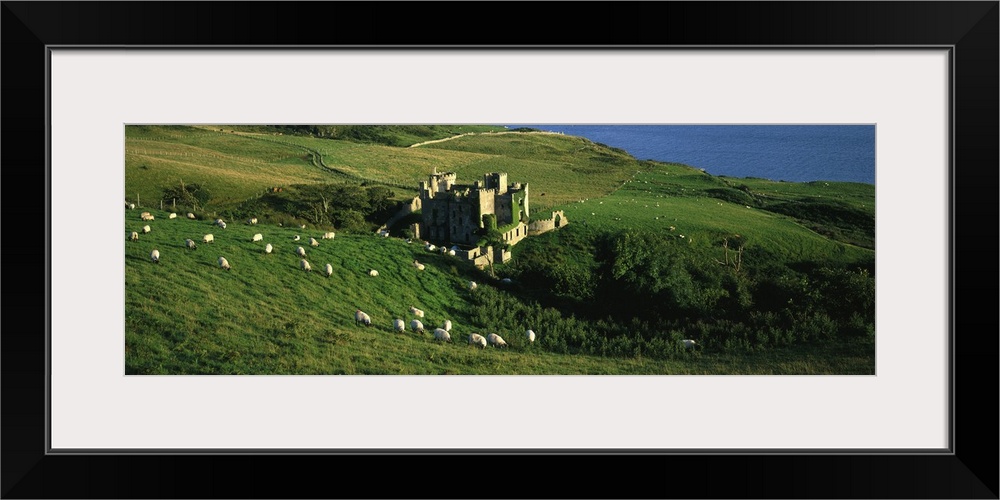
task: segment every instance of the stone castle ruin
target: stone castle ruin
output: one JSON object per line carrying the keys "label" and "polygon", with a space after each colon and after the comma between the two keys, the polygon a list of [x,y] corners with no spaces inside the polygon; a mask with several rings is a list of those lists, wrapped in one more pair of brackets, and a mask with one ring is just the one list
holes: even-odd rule
{"label": "stone castle ruin", "polygon": [[422,220],[412,228],[415,236],[438,245],[458,246],[455,253],[473,261],[479,268],[491,262],[505,262],[510,259],[509,249],[479,246],[490,215],[494,216],[505,247],[513,246],[528,236],[539,234],[565,225],[569,222],[561,211],[553,212],[549,219],[530,221],[529,192],[528,183],[508,183],[507,174],[496,172],[484,174],[483,180],[477,180],[471,185],[456,184],[457,177],[454,172],[439,173],[435,170],[427,180],[419,183],[419,206],[422,213]]}

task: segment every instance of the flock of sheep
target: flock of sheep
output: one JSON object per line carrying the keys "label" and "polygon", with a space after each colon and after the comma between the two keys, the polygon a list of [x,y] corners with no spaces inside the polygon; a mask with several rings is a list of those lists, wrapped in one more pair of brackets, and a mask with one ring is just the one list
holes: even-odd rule
{"label": "flock of sheep", "polygon": [[[488,345],[499,348],[507,347],[507,343],[500,335],[493,333],[483,336],[477,333],[472,333],[467,336],[468,344],[484,348]],[[445,320],[440,328],[434,328],[433,335],[435,340],[443,342],[452,342],[451,332],[453,323],[449,320]],[[372,320],[368,314],[358,309],[354,317],[356,325],[372,326]],[[419,319],[411,319],[410,328],[417,333],[424,333],[424,324]],[[397,318],[393,322],[393,330],[397,332],[402,333],[406,331],[406,324],[403,319]],[[537,335],[530,329],[525,332],[528,343],[533,343]],[[418,317],[424,317],[424,312],[411,305],[409,312]],[[470,282],[473,286],[476,282]]]}
{"label": "flock of sheep", "polygon": [[[306,271],[311,271],[311,265],[305,259],[305,249],[300,246],[296,251],[299,256],[304,258],[300,261],[300,268]],[[231,265],[225,257],[221,256],[217,259],[219,267],[227,271],[231,270]],[[209,233],[202,236],[202,243],[209,244],[215,241],[214,234]],[[160,253],[158,249],[153,249],[150,255],[151,260],[158,264],[160,260]],[[142,212],[139,217],[143,221],[152,221],[156,218],[149,212]],[[185,247],[192,250],[197,248],[196,242],[191,239],[185,239]],[[213,224],[222,229],[227,229],[227,223],[222,219],[217,219]],[[139,233],[133,230],[129,235],[128,240],[133,242],[139,240]],[[263,242],[263,236],[260,232],[252,236],[251,242]],[[264,248],[265,254],[271,254],[274,248],[271,243],[267,243]],[[325,269],[327,276],[332,276],[333,272],[332,264],[327,263]],[[322,235],[323,239],[334,239],[335,232],[327,232]],[[310,246],[319,247],[319,242],[314,238],[309,238]],[[146,224],[142,229],[143,234],[151,233],[151,227]],[[255,216],[246,222],[251,225],[256,225],[258,221]],[[126,209],[134,209],[136,205],[126,202]],[[177,213],[169,213],[168,219],[177,219]],[[377,271],[370,269],[369,274],[377,277]],[[197,218],[192,212],[186,215],[190,219]],[[296,235],[293,240],[297,241],[301,238]]]}
{"label": "flock of sheep", "polygon": [[[477,333],[472,333],[467,336],[468,344],[484,348],[489,345],[498,348],[507,347],[507,343],[499,334],[491,333],[484,336]],[[435,328],[432,333],[435,340],[443,342],[452,342],[451,332],[453,323],[449,320],[445,320],[440,328]],[[410,327],[414,332],[424,333],[424,324],[416,317],[423,318],[425,312],[411,305],[409,311],[415,318],[410,321]],[[311,265],[305,258],[307,251],[300,245],[296,250],[296,254],[301,258],[299,265],[302,270],[308,272],[312,270]],[[372,326],[371,316],[358,309],[354,317],[356,325]],[[404,319],[397,318],[393,322],[393,331],[406,332]],[[219,255],[218,264],[221,269],[229,271],[233,268],[225,257]],[[149,256],[153,263],[160,264],[160,251],[154,248]],[[214,233],[204,234],[201,241],[206,244],[215,243]],[[529,345],[535,341],[536,334],[530,329],[524,333]],[[197,248],[196,242],[190,238],[185,240],[185,247],[192,250]],[[144,221],[154,221],[154,216],[148,212],[142,212],[140,219]],[[227,225],[223,219],[217,219],[213,224],[221,229],[226,229]],[[329,277],[333,275],[333,266],[327,262],[324,273]],[[251,238],[252,242],[263,242],[263,234],[257,233]],[[129,234],[128,241],[138,241],[139,233],[134,231]],[[326,232],[320,238],[331,240],[335,238],[335,232]],[[477,290],[478,284],[474,281],[469,281],[467,287],[469,291]],[[273,252],[272,243],[267,243],[263,250],[267,255]],[[425,266],[414,259],[413,264],[417,270],[424,270]],[[309,237],[309,244],[315,247],[320,245],[316,238]],[[374,277],[380,275],[376,269],[368,269],[368,275]],[[438,249],[428,243],[424,247],[432,253]],[[246,222],[252,226],[257,223],[257,218],[251,218]],[[442,253],[454,255],[454,250],[449,251],[441,247]],[[143,233],[148,233],[152,230],[149,225],[143,227]],[[190,219],[196,218],[191,212],[186,215]],[[171,213],[168,218],[175,219],[177,214]],[[295,235],[293,241],[299,241],[301,236]],[[126,203],[127,208],[134,209],[134,205]]]}

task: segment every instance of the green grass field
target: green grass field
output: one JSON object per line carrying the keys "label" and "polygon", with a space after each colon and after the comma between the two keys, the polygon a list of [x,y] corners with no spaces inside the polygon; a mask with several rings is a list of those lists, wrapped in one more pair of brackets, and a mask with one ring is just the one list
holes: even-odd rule
{"label": "green grass field", "polygon": [[[212,126],[187,127],[131,126],[126,128],[125,198],[141,198],[140,209],[125,211],[123,238],[126,276],[125,363],[131,374],[874,374],[874,344],[798,345],[739,353],[695,350],[664,359],[554,353],[544,330],[521,320],[506,321],[502,329],[477,310],[467,282],[475,279],[487,293],[513,294],[488,275],[453,257],[427,252],[418,242],[339,232],[334,240],[319,239],[326,228],[297,229],[232,220],[224,231],[209,220],[171,219],[159,207],[162,191],[181,182],[201,184],[212,196],[199,218],[255,197],[268,187],[353,181],[392,186],[399,200],[416,194],[416,185],[433,170],[458,172],[459,183],[470,183],[489,171],[507,171],[509,181],[530,183],[532,216],[543,219],[551,208],[565,211],[569,227],[525,240],[514,248],[515,263],[520,252],[561,247],[585,268],[593,263],[593,243],[599,236],[639,228],[685,244],[693,256],[722,259],[722,238],[737,237],[751,254],[757,249],[782,262],[850,263],[874,257],[874,186],[845,183],[790,183],[715,177],[688,166],[636,160],[618,150],[573,137],[550,134],[475,134],[414,147],[396,147]],[[410,305],[426,311],[424,334],[392,332],[393,319],[411,321]],[[501,333],[510,349],[478,349],[465,343],[468,333]],[[453,344],[437,343],[430,332],[448,318],[453,324]],[[361,308],[375,321],[370,329],[354,325],[353,314]],[[296,247],[304,247],[313,272],[301,271]],[[132,242],[125,237],[148,223],[153,231]],[[521,336],[527,327],[537,330],[539,341],[530,346]],[[161,253],[161,264],[152,263],[149,256],[154,247]],[[140,221],[140,211],[153,212],[155,221]],[[220,255],[231,263],[231,272],[218,267]],[[187,237],[197,242],[197,249],[184,248]],[[213,244],[201,243],[208,232],[216,236]],[[427,267],[420,272],[411,264],[416,258]],[[267,242],[275,246],[272,255],[263,253]],[[858,228],[872,220],[871,234]],[[263,242],[250,241],[255,232],[263,234]],[[319,247],[308,246],[309,236],[319,240]],[[327,262],[333,267],[332,277],[324,275]],[[367,275],[369,267],[379,271],[377,278]],[[449,137],[438,129],[433,138]],[[553,312],[569,321],[569,313]]]}

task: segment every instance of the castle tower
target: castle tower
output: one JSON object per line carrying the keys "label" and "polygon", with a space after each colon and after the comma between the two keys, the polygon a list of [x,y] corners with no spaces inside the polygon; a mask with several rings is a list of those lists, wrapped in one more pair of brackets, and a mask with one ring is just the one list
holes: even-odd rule
{"label": "castle tower", "polygon": [[484,187],[496,189],[496,194],[501,195],[506,193],[508,188],[507,183],[507,174],[494,172],[495,173],[484,174]]}

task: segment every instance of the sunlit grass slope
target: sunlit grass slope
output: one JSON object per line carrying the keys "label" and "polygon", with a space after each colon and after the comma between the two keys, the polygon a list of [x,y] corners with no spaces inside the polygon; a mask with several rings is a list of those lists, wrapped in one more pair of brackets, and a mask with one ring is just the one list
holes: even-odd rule
{"label": "sunlit grass slope", "polygon": [[[465,343],[469,332],[491,332],[491,325],[477,324],[473,318],[467,279],[480,279],[480,291],[491,286],[488,279],[451,257],[427,252],[423,247],[396,239],[364,235],[337,235],[334,240],[320,240],[319,247],[309,247],[308,238],[321,236],[296,229],[231,222],[224,230],[207,221],[167,218],[168,213],[152,210],[155,221],[140,221],[138,211],[126,211],[123,240],[125,260],[125,369],[128,374],[687,374],[710,373],[869,373],[871,361],[860,355],[831,352],[835,347],[805,350],[790,349],[748,356],[693,353],[689,356],[670,360],[627,359],[555,354],[525,343],[518,331],[497,331],[509,340],[510,350],[478,349]],[[425,311],[426,333],[394,333],[391,328],[394,318],[413,319],[407,308],[412,305]],[[447,319],[452,321],[453,344],[444,344],[433,340],[430,330]],[[354,325],[354,311],[360,308],[371,316],[375,325],[368,328]],[[305,247],[313,272],[300,270],[296,247]],[[127,234],[149,224],[152,230],[137,241],[126,241]],[[227,272],[218,266],[218,257],[224,256],[233,268]],[[155,265],[148,256],[154,248],[160,250],[161,262]],[[213,233],[215,244],[201,243],[203,235]],[[197,242],[197,249],[184,248],[187,237]],[[412,264],[416,258],[427,267],[419,272]],[[323,271],[328,262],[335,269],[329,278]],[[264,241],[251,242],[254,233],[262,233]],[[263,249],[268,242],[275,248],[269,256]],[[367,275],[369,267],[380,271],[377,277]]]}
{"label": "sunlit grass slope", "polygon": [[[579,226],[573,230],[592,233],[615,232],[627,229],[646,229],[660,232],[666,237],[682,239],[696,249],[712,249],[721,255],[723,238],[743,240],[747,250],[762,248],[785,261],[813,260],[845,263],[853,262],[874,254],[872,250],[834,241],[807,228],[784,215],[710,196],[706,192],[706,188],[718,188],[717,179],[700,171],[682,166],[661,164],[655,170],[638,174],[610,196],[582,200],[556,207],[563,210],[571,224]],[[533,243],[545,243],[543,238]]]}

